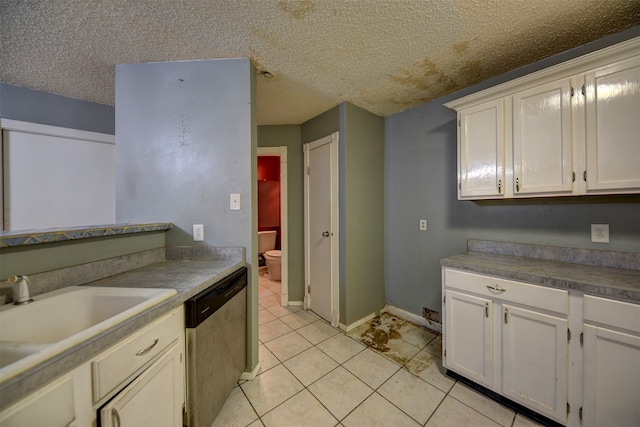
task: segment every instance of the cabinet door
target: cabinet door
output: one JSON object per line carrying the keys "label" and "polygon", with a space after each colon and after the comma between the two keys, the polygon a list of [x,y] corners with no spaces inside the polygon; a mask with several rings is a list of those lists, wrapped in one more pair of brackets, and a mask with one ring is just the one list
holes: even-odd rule
{"label": "cabinet door", "polygon": [[584,325],[583,426],[640,426],[640,337],[600,327]]}
{"label": "cabinet door", "polygon": [[542,85],[517,93],[513,97],[513,187],[514,195],[539,195],[570,194],[573,190],[572,120],[571,113],[571,85],[568,79]]}
{"label": "cabinet door", "polygon": [[134,427],[181,427],[184,390],[184,368],[181,355],[181,347],[177,342],[157,361],[153,364],[100,410],[101,422],[103,426]]}
{"label": "cabinet door", "polygon": [[459,114],[459,135],[458,160],[459,198],[492,198],[504,196],[504,154],[505,142],[504,119],[504,100],[496,100],[488,102],[463,110]]}
{"label": "cabinet door", "polygon": [[504,304],[502,313],[503,373],[502,391],[505,396],[536,411],[560,422],[566,422],[567,413],[568,371],[568,323],[565,319]]}
{"label": "cabinet door", "polygon": [[621,192],[640,192],[640,55],[595,71],[586,75],[586,157],[586,187],[587,192],[611,192],[617,190]]}
{"label": "cabinet door", "polygon": [[446,367],[484,386],[492,388],[494,384],[493,347],[493,337],[491,320],[492,304],[490,300],[448,290],[445,294],[445,302],[446,306],[444,340],[445,344],[445,356],[443,362]]}

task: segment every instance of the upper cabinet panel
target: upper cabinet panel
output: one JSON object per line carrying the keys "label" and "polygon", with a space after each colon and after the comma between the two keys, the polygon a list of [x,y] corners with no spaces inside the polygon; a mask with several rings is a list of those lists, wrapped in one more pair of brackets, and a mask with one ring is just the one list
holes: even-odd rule
{"label": "upper cabinet panel", "polygon": [[460,130],[459,135],[459,197],[464,198],[471,198],[496,197],[502,194],[504,179],[504,100],[499,100],[486,103],[461,111],[459,115]]}
{"label": "upper cabinet panel", "polygon": [[459,122],[458,145],[458,199],[472,199],[568,196],[594,194],[620,194],[640,193],[640,38],[636,38],[445,104],[457,111]]}
{"label": "upper cabinet panel", "polygon": [[606,192],[620,190],[640,191],[640,55],[628,60],[622,61],[586,74],[586,155],[587,165],[586,170],[587,192]]}

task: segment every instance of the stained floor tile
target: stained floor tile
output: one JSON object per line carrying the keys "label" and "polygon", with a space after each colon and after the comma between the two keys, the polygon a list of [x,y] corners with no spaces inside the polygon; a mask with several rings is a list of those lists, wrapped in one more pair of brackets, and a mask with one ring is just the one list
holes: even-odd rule
{"label": "stained floor tile", "polygon": [[447,376],[445,368],[442,365],[442,360],[438,357],[423,350],[421,350],[403,367],[410,372],[445,392],[449,392],[455,383],[455,380]]}
{"label": "stained floor tile", "polygon": [[344,367],[361,380],[374,389],[376,389],[394,374],[400,367],[397,365],[370,349],[366,349],[343,364]]}

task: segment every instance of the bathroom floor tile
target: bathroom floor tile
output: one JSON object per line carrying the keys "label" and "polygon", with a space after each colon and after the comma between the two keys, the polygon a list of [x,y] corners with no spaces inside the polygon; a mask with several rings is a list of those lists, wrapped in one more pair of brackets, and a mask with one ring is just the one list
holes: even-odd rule
{"label": "bathroom floor tile", "polygon": [[262,374],[257,376],[254,380],[245,382],[240,386],[244,392],[258,415],[262,416],[269,411],[282,403],[303,389],[304,387],[283,365],[279,365]]}
{"label": "bathroom floor tile", "polygon": [[348,371],[342,367],[338,367],[308,387],[309,391],[338,419],[341,420],[368,397],[373,393],[372,389]]}
{"label": "bathroom floor tile", "polygon": [[439,357],[425,351],[426,350],[420,350],[403,368],[445,392],[449,392],[455,383],[455,380],[447,376],[445,368],[442,365],[442,359]]}
{"label": "bathroom floor tile", "polygon": [[284,362],[284,364],[303,385],[308,386],[337,367],[338,365],[334,360],[315,347],[312,347]]}
{"label": "bathroom floor tile", "polygon": [[213,427],[244,427],[252,423],[253,421],[258,420],[258,416],[244,394],[240,387],[235,387],[217,416],[212,426]]}
{"label": "bathroom floor tile", "polygon": [[334,328],[323,320],[318,320],[297,330],[301,335],[315,345],[341,332],[338,329]]}
{"label": "bathroom floor tile", "polygon": [[361,380],[374,389],[376,389],[400,369],[400,367],[377,353],[370,349],[366,349],[343,364],[344,367]]}
{"label": "bathroom floor tile", "polygon": [[514,411],[487,397],[477,392],[465,385],[459,382],[457,382],[448,394],[450,396],[481,413],[501,425],[510,426],[513,420],[515,415]]}
{"label": "bathroom floor tile", "polygon": [[262,421],[266,427],[295,427],[303,425],[306,427],[332,427],[336,425],[338,421],[331,414],[308,390],[303,390],[294,396],[262,417]]}
{"label": "bathroom floor tile", "polygon": [[312,344],[310,343],[295,331],[289,332],[264,344],[279,360],[283,362],[300,353],[312,347]]}
{"label": "bathroom floor tile", "polygon": [[276,319],[259,326],[259,330],[258,335],[261,342],[265,343],[273,339],[293,331],[292,329],[278,319]]}
{"label": "bathroom floor tile", "polygon": [[263,298],[259,298],[259,304],[264,307],[267,308],[275,306],[280,305],[280,296],[272,293],[272,294],[267,296]]}
{"label": "bathroom floor tile", "polygon": [[276,319],[276,315],[275,317],[271,312],[266,309],[263,308],[258,311],[259,323],[259,325],[269,322]]}
{"label": "bathroom floor tile", "polygon": [[340,333],[318,344],[317,347],[332,358],[339,363],[343,363],[362,351],[367,347],[349,336]]}
{"label": "bathroom floor tile", "polygon": [[432,340],[424,349],[426,351],[430,353],[439,357],[442,357],[442,336],[438,336]]}
{"label": "bathroom floor tile", "polygon": [[405,370],[402,369],[397,372],[378,389],[378,393],[384,397],[392,403],[421,424],[427,423],[426,422],[447,394]]}
{"label": "bathroom floor tile", "polygon": [[413,419],[378,394],[378,393],[374,393],[369,397],[343,420],[342,423],[345,427],[357,426],[388,427],[386,426],[403,427],[415,427],[420,425]]}
{"label": "bathroom floor tile", "polygon": [[500,425],[450,396],[447,396],[426,424],[427,427],[440,427],[463,426],[486,427],[498,427]]}
{"label": "bathroom floor tile", "polygon": [[276,295],[274,292],[266,287],[260,286],[259,289],[259,293],[258,298],[261,299],[270,296]]}

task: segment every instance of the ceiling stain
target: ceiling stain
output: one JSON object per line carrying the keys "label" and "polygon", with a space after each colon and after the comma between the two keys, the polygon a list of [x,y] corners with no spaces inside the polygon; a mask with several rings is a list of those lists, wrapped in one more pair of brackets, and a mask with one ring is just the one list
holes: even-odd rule
{"label": "ceiling stain", "polygon": [[309,0],[304,0],[302,1],[290,2],[284,1],[280,1],[276,4],[281,10],[287,13],[297,20],[302,20],[312,13],[316,11],[316,4]]}
{"label": "ceiling stain", "polygon": [[460,69],[460,75],[465,79],[469,81],[476,81],[481,78],[482,78],[483,74],[483,68],[480,60],[469,60],[464,62],[464,63]]}
{"label": "ceiling stain", "polygon": [[281,47],[280,42],[276,35],[273,33],[268,32],[262,29],[253,27],[251,30],[251,34],[268,44],[272,47],[278,49]]}
{"label": "ceiling stain", "polygon": [[399,75],[394,76],[390,76],[391,80],[406,86],[411,86],[423,92],[429,91],[434,86],[438,86],[437,91],[453,91],[459,88],[458,84],[446,74],[433,62],[428,58],[424,58],[409,69],[402,70]]}
{"label": "ceiling stain", "polygon": [[458,54],[462,54],[466,52],[467,52],[468,49],[470,44],[470,41],[466,40],[468,41],[463,41],[455,43],[452,46],[453,50]]}

